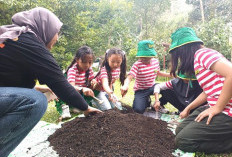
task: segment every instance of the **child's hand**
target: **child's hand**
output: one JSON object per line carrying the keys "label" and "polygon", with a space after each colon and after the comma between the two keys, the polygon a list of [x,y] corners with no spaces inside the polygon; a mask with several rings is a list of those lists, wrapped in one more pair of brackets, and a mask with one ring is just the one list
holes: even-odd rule
{"label": "child's hand", "polygon": [[185,118],[189,115],[190,111],[189,109],[185,108],[179,115],[181,119]]}
{"label": "child's hand", "polygon": [[53,100],[58,101],[59,101],[59,99],[53,92],[52,94],[52,99],[47,102],[55,101]]}
{"label": "child's hand", "polygon": [[124,85],[124,86],[121,87],[121,94],[123,98],[126,94],[128,90],[128,87]]}
{"label": "child's hand", "polygon": [[154,105],[153,106],[153,107],[158,113],[160,106],[160,101],[155,101]]}
{"label": "child's hand", "polygon": [[206,124],[209,125],[210,123],[210,122],[214,116],[222,112],[223,108],[219,107],[215,105],[215,106],[209,108],[201,112],[195,119],[196,122],[199,122],[205,118],[208,117],[207,120]]}
{"label": "child's hand", "polygon": [[95,88],[95,86],[99,83],[95,80],[97,79],[92,79],[91,82],[91,86],[94,90]]}
{"label": "child's hand", "polygon": [[94,92],[89,88],[83,87],[82,91],[83,89],[83,93],[85,96],[89,96],[93,97],[94,96]]}
{"label": "child's hand", "polygon": [[109,98],[108,96],[109,101],[113,102],[114,104],[116,101],[116,100],[113,95],[113,94],[108,93]]}
{"label": "child's hand", "polygon": [[54,100],[58,101],[59,100],[58,97],[52,92],[48,91],[43,94],[46,96],[46,97],[48,101],[49,102],[50,102]]}
{"label": "child's hand", "polygon": [[92,80],[91,82],[91,88],[94,90],[102,91],[101,90],[102,87],[97,81],[92,83]]}

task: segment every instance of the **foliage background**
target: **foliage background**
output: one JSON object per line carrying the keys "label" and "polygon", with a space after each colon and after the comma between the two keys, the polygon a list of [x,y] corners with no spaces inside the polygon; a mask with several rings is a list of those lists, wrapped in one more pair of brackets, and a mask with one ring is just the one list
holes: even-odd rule
{"label": "foliage background", "polygon": [[[170,39],[171,33],[180,27],[186,26],[193,27],[198,35],[204,42],[205,46],[215,49],[222,53],[227,59],[231,60],[231,46],[229,42],[232,37],[232,0],[0,0],[0,25],[4,25],[11,24],[11,18],[15,13],[33,8],[38,6],[47,8],[56,14],[63,23],[62,31],[62,35],[52,52],[58,63],[62,69],[66,69],[72,60],[73,56],[78,48],[83,45],[88,45],[94,50],[96,58],[104,55],[106,49],[113,47],[118,47],[124,50],[127,54],[128,66],[128,71],[136,59],[135,57],[137,49],[137,44],[140,40],[151,39],[155,41],[155,48],[159,55],[161,69],[167,70],[169,55],[164,50],[161,43],[166,42],[171,43]],[[53,122],[60,115],[53,108],[49,107],[43,119],[44,120]],[[122,101],[131,101],[124,103],[131,104],[133,100],[132,84],[127,98],[122,99]],[[195,156],[208,156],[198,152]],[[232,156],[231,154],[222,154],[221,156]],[[219,156],[215,154],[210,156]]]}
{"label": "foliage background", "polygon": [[[83,45],[88,45],[94,50],[96,57],[102,57],[107,48],[118,47],[127,52],[128,70],[136,60],[135,56],[137,48],[138,41],[146,39],[151,39],[155,41],[155,49],[158,51],[161,68],[167,70],[169,55],[164,50],[162,46],[163,42],[170,42],[171,33],[180,27],[185,26],[193,27],[206,46],[213,48],[224,54],[229,60],[231,57],[231,47],[229,44],[229,37],[232,36],[230,29],[232,17],[232,1],[228,0],[8,0],[10,1],[0,0],[0,25],[11,24],[11,16],[17,12],[27,10],[39,6],[47,8],[54,12],[64,24],[62,28],[62,35],[52,52],[58,63],[65,70],[70,63],[77,49]],[[202,9],[199,1],[202,1]],[[201,10],[205,13],[201,16]]]}

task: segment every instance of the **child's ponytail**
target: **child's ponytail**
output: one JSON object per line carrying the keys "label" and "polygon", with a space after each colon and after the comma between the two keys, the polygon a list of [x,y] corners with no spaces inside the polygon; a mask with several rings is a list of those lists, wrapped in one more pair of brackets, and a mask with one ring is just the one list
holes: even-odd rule
{"label": "child's ponytail", "polygon": [[120,79],[121,85],[124,85],[124,82],[126,78],[126,73],[127,67],[126,60],[126,56],[124,51],[122,51],[123,53],[121,66],[120,64]]}
{"label": "child's ponytail", "polygon": [[111,70],[111,69],[107,60],[108,60],[109,54],[108,56],[108,51],[111,49],[108,49],[105,54],[104,60],[103,61],[100,67],[100,69],[96,75],[95,78],[99,76],[101,72],[101,68],[104,67],[106,68],[108,78],[108,82],[109,86],[112,79]]}
{"label": "child's ponytail", "polygon": [[73,60],[69,66],[68,67],[66,71],[65,70],[65,74],[67,74],[68,70],[75,64],[77,59],[76,60],[76,55]]}

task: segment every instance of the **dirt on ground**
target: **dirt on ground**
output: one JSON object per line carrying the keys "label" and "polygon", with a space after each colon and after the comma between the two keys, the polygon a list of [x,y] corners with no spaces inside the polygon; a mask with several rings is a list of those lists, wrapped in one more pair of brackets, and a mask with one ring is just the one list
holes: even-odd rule
{"label": "dirt on ground", "polygon": [[84,118],[77,118],[71,121],[64,123],[61,128],[48,138],[49,141],[54,150],[58,153],[60,157],[130,157],[171,157],[174,150],[174,135],[167,127],[167,123],[163,121],[144,116],[140,114],[134,113],[130,107],[127,107],[127,110],[120,111],[118,110],[109,110],[99,114],[92,115],[88,117]]}

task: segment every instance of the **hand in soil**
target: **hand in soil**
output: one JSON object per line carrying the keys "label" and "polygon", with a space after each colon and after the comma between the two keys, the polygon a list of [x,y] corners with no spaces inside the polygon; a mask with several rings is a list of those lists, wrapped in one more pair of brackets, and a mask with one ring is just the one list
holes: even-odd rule
{"label": "hand in soil", "polygon": [[154,105],[153,106],[154,109],[158,112],[160,108],[160,101],[155,101]]}
{"label": "hand in soil", "polygon": [[84,112],[85,117],[86,117],[91,113],[99,113],[103,112],[99,110],[90,106],[87,107],[89,108],[85,111]]}

